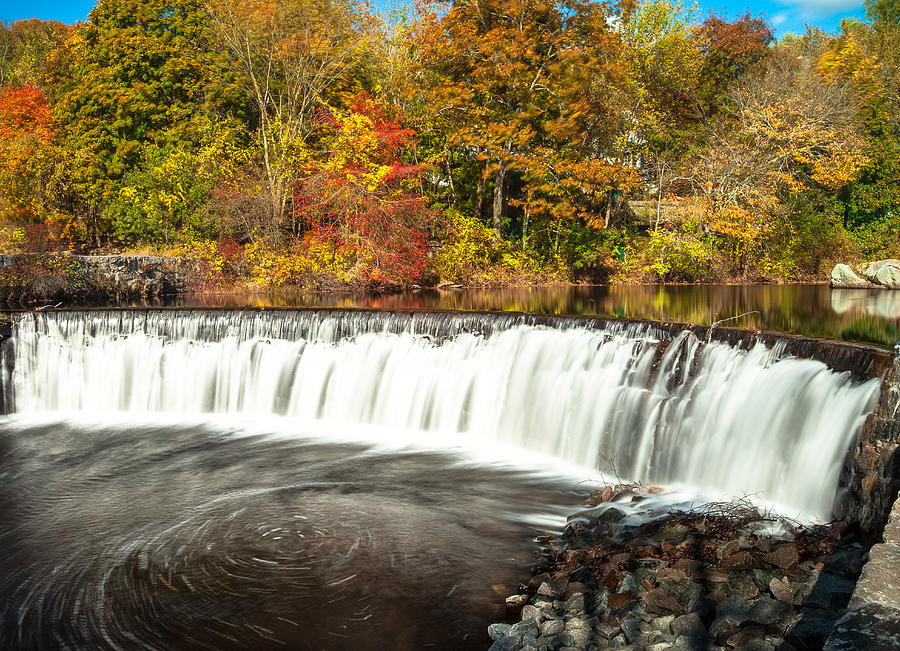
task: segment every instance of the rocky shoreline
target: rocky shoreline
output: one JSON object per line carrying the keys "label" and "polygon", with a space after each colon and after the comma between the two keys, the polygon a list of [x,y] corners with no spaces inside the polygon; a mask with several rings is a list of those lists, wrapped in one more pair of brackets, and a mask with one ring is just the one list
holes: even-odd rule
{"label": "rocky shoreline", "polygon": [[820,648],[847,605],[868,550],[855,535],[836,524],[807,528],[762,512],[745,501],[708,505],[698,510],[650,513],[642,518],[628,517],[629,509],[655,489],[622,484],[591,495],[588,509],[573,516],[561,536],[540,536],[540,560],[532,569],[533,578],[506,601],[511,623],[494,623],[488,628],[492,651],[565,651],[609,648],[687,651],[697,649],[760,651]]}

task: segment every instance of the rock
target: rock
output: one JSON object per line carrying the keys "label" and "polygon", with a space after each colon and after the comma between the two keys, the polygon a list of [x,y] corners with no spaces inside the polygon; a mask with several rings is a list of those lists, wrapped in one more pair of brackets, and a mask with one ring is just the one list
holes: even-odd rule
{"label": "rock", "polygon": [[792,608],[779,601],[771,598],[766,595],[763,595],[752,601],[748,617],[752,621],[761,624],[769,630],[771,630],[782,634],[792,620]]}
{"label": "rock", "polygon": [[590,630],[600,622],[596,617],[582,618],[576,618],[578,617],[565,620],[566,631],[568,631],[582,628]]}
{"label": "rock", "polygon": [[565,631],[565,623],[561,620],[549,620],[542,623],[539,628],[541,636],[552,636],[557,635]]}
{"label": "rock", "polygon": [[636,599],[636,595],[633,593],[612,593],[607,595],[608,606],[614,613],[623,608]]}
{"label": "rock", "polygon": [[740,544],[738,540],[734,539],[718,547],[716,554],[718,559],[722,560],[730,556],[739,551]]}
{"label": "rock", "polygon": [[591,527],[601,524],[615,523],[620,521],[625,518],[625,513],[618,508],[607,505],[602,505],[597,507],[579,512],[573,518],[579,520],[586,519]]}
{"label": "rock", "polygon": [[763,639],[765,636],[765,631],[762,626],[753,625],[749,626],[746,626],[728,638],[726,642],[729,646],[736,647],[740,647],[747,644],[753,640],[758,639]]}
{"label": "rock", "polygon": [[840,288],[864,288],[871,287],[872,283],[856,274],[847,264],[837,264],[833,269],[831,273],[831,287]]}
{"label": "rock", "polygon": [[888,288],[895,289],[900,289],[900,260],[892,259],[887,259],[869,263],[863,266],[860,270],[865,279],[874,284]]}
{"label": "rock", "polygon": [[693,610],[701,619],[705,625],[709,625],[716,616],[716,602],[708,597],[703,597],[697,601],[693,609]]}
{"label": "rock", "polygon": [[575,646],[582,646],[591,641],[592,637],[591,630],[588,628],[569,628],[567,624],[566,631],[567,633],[572,636]]}
{"label": "rock", "polygon": [[633,643],[642,638],[639,620],[634,617],[621,619],[620,624],[622,632],[629,643]]}
{"label": "rock", "polygon": [[795,544],[790,544],[781,546],[769,553],[765,555],[764,560],[768,563],[786,570],[794,568],[799,564],[799,554]]}
{"label": "rock", "polygon": [[733,568],[740,567],[746,564],[750,557],[750,552],[745,550],[736,552],[723,559],[719,565],[723,568]]}
{"label": "rock", "polygon": [[568,577],[571,585],[583,585],[584,589],[578,590],[582,592],[586,590],[595,590],[597,586],[596,578],[591,570],[586,567],[579,567],[579,568],[570,572]]}
{"label": "rock", "polygon": [[[760,589],[752,578],[747,574],[743,572],[734,572],[730,575],[728,583],[723,584],[726,592],[729,596],[734,595],[746,600],[752,599],[760,593]],[[768,587],[768,581],[765,586]]]}
{"label": "rock", "polygon": [[777,574],[771,570],[766,570],[755,568],[752,571],[753,580],[755,584],[760,591],[764,591],[768,589],[773,578],[777,578]]}
{"label": "rock", "polygon": [[542,583],[550,580],[550,575],[545,572],[534,575],[530,580],[528,584],[528,592],[533,593],[537,592]]}
{"label": "rock", "polygon": [[585,600],[583,594],[578,593],[571,596],[568,600],[564,602],[564,609],[567,613],[574,614],[583,614],[585,611]]}
{"label": "rock", "polygon": [[853,651],[859,649],[878,651],[894,650],[900,648],[900,621],[898,621],[896,609],[875,603],[869,603],[851,607],[836,623],[824,647],[828,651]]}
{"label": "rock", "polygon": [[533,619],[525,619],[511,626],[507,634],[520,638],[526,635],[538,636],[539,628],[537,621]]}
{"label": "rock", "polygon": [[574,645],[574,640],[573,636],[567,633],[563,633],[556,636],[552,639],[550,646],[553,649],[560,649],[566,647],[570,647]]}
{"label": "rock", "polygon": [[574,581],[570,580],[570,581],[566,588],[563,599],[567,601],[574,595],[579,593],[583,593],[587,590],[587,586],[582,583]]}
{"label": "rock", "polygon": [[488,626],[488,634],[491,640],[496,641],[503,637],[508,636],[511,626],[510,624],[500,623],[495,623]]}
{"label": "rock", "polygon": [[675,619],[675,615],[666,615],[664,616],[655,618],[651,622],[652,628],[663,633],[671,633],[671,624]]}
{"label": "rock", "polygon": [[609,640],[608,648],[622,648],[628,645],[627,641],[624,636],[625,635],[620,634],[615,637]]}
{"label": "rock", "polygon": [[851,580],[829,573],[823,572],[818,576],[809,593],[803,601],[803,605],[826,609],[830,609],[836,606],[845,606],[848,596],[853,593],[856,584]]}
{"label": "rock", "polygon": [[507,597],[505,601],[507,609],[514,611],[520,610],[528,601],[528,595],[524,594],[518,594]]}
{"label": "rock", "polygon": [[519,648],[521,644],[518,638],[511,636],[506,636],[497,640],[489,647],[489,651],[514,651]]}
{"label": "rock", "polygon": [[526,635],[522,637],[521,643],[524,645],[522,649],[526,649],[529,647],[536,649],[540,646],[539,645],[536,637],[530,635]]}
{"label": "rock", "polygon": [[770,642],[764,639],[753,639],[735,649],[738,651],[775,651],[776,646]]}
{"label": "rock", "polygon": [[703,588],[701,584],[695,581],[687,580],[675,582],[662,582],[660,586],[669,595],[675,597],[678,601],[682,612],[691,612],[703,593]]}
{"label": "rock", "polygon": [[708,637],[707,631],[700,618],[696,613],[688,613],[674,619],[671,625],[672,632],[676,637],[684,635],[704,639]]}
{"label": "rock", "polygon": [[741,624],[747,620],[750,616],[751,606],[748,602],[739,596],[733,595],[718,603],[716,607],[716,618],[729,617],[738,620]]}
{"label": "rock", "polygon": [[633,574],[627,573],[620,584],[617,590],[617,593],[633,593],[645,591]]}
{"label": "rock", "polygon": [[568,585],[568,579],[561,579],[560,580],[550,581],[545,581],[538,586],[537,594],[557,599],[563,596]]}
{"label": "rock", "polygon": [[696,651],[700,648],[706,648],[706,645],[698,646],[695,640],[688,636],[681,636],[676,638],[670,649],[673,651]]}
{"label": "rock", "polygon": [[594,596],[590,601],[589,606],[589,612],[595,615],[600,619],[602,619],[608,615],[611,610],[608,603],[608,595],[605,591],[601,591]]}
{"label": "rock", "polygon": [[716,618],[709,627],[709,634],[717,640],[721,641],[729,638],[739,630],[746,620],[746,618],[733,615],[723,615]]}
{"label": "rock", "polygon": [[613,638],[621,633],[622,630],[618,620],[614,617],[610,615],[600,622],[595,628],[596,632],[602,637],[608,640]]}
{"label": "rock", "polygon": [[648,612],[655,613],[662,613],[683,612],[683,608],[679,600],[669,594],[662,588],[656,588],[647,592],[642,595],[646,603]]}
{"label": "rock", "polygon": [[790,583],[786,578],[782,579],[773,578],[770,582],[769,589],[775,598],[781,601],[789,604],[793,604],[793,600],[794,594],[793,589]]}
{"label": "rock", "polygon": [[532,605],[528,604],[522,608],[521,617],[522,620],[530,619],[534,619],[539,625],[543,619],[543,615],[542,611],[538,608]]}

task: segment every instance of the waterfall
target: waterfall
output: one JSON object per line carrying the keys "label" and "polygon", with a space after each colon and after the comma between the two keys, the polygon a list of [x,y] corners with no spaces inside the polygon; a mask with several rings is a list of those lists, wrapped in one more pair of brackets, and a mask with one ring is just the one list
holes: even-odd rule
{"label": "waterfall", "polygon": [[674,338],[647,325],[596,324],[560,319],[553,328],[525,315],[387,313],[352,311],[116,311],[36,313],[23,318],[14,332],[15,364],[11,377],[16,412],[24,414],[47,411],[221,413],[273,414],[306,419],[367,424],[422,432],[422,436],[447,437],[462,432],[548,454],[632,480],[662,484],[684,484],[735,496],[751,494],[804,512],[828,518],[844,456],[879,391],[878,379],[857,382],[817,361],[788,357],[779,345],[771,349],[758,344],[748,350],[700,340],[688,330]]}

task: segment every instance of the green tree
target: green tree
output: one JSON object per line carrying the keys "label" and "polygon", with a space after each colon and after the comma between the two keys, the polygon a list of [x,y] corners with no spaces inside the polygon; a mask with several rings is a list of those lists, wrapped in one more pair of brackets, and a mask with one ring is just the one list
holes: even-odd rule
{"label": "green tree", "polygon": [[246,149],[240,146],[242,135],[235,124],[205,119],[199,123],[199,143],[189,145],[171,144],[160,145],[148,144],[143,147],[139,165],[132,168],[123,178],[115,195],[104,206],[104,216],[110,224],[112,234],[120,241],[127,243],[173,244],[179,240],[209,239],[221,234],[222,227],[216,218],[210,195],[220,183],[234,176],[236,168],[246,156]]}
{"label": "green tree", "polygon": [[90,14],[90,21],[79,25],[70,39],[55,53],[51,78],[51,100],[69,162],[68,172],[79,195],[89,230],[97,243],[111,225],[100,220],[104,205],[116,196],[123,177],[139,165],[144,147],[149,144],[164,148],[198,142],[203,114],[240,113],[241,105],[230,84],[231,71],[225,63],[210,55],[214,35],[199,0],[101,0]]}

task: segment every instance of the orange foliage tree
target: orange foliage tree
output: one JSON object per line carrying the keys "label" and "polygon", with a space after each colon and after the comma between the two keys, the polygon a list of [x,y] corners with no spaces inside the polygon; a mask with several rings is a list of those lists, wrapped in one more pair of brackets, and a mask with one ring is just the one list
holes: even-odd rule
{"label": "orange foliage tree", "polygon": [[56,124],[51,114],[46,97],[40,89],[32,86],[20,87],[5,87],[0,92],[0,198],[3,212],[7,217],[22,220],[30,220],[46,213],[55,169],[55,156],[53,144],[56,131]]}

